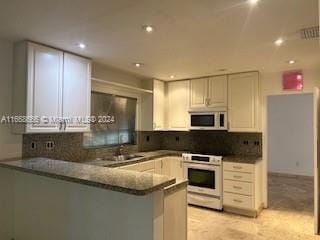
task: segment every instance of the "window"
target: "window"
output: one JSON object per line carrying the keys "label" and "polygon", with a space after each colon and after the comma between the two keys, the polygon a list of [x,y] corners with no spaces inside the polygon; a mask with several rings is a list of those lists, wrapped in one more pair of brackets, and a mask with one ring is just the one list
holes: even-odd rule
{"label": "window", "polygon": [[96,117],[97,120],[104,120],[106,116],[114,116],[114,123],[105,123],[103,122],[91,124],[91,133],[84,133],[84,147],[98,147],[111,146],[121,144],[136,144],[135,124],[136,126],[136,113],[137,99],[133,98],[126,97],[113,95],[104,93],[92,92],[91,109],[91,115]]}

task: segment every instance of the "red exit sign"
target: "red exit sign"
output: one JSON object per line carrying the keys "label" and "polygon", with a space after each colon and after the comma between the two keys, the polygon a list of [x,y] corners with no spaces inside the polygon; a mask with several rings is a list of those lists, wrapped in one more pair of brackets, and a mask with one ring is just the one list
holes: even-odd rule
{"label": "red exit sign", "polygon": [[301,70],[296,70],[294,71],[288,71],[283,73],[282,78],[282,82],[283,90],[294,90],[299,91],[303,90],[303,74]]}

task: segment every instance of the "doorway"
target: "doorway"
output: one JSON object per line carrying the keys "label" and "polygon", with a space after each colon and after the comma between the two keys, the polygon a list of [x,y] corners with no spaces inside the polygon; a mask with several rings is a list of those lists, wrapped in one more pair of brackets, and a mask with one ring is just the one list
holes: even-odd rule
{"label": "doorway", "polygon": [[275,211],[279,222],[283,220],[283,224],[292,224],[295,228],[299,227],[302,232],[313,232],[318,233],[318,199],[317,190],[318,186],[317,159],[317,138],[318,134],[317,130],[318,112],[317,108],[318,102],[317,92],[311,93],[282,95],[268,96],[266,100],[266,138],[267,172],[268,206],[270,210]]}

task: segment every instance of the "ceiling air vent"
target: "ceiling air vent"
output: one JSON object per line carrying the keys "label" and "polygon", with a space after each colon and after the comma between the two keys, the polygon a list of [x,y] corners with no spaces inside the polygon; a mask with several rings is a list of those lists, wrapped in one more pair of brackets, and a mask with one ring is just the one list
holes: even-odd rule
{"label": "ceiling air vent", "polygon": [[319,38],[319,26],[316,26],[312,27],[304,28],[300,30],[301,36],[302,39],[306,39]]}

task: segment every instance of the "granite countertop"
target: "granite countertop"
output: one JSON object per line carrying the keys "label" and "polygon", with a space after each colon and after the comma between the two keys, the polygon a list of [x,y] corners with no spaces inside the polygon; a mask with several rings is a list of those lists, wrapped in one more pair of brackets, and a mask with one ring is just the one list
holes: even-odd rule
{"label": "granite countertop", "polygon": [[113,168],[128,165],[147,161],[158,158],[169,156],[182,156],[182,153],[185,153],[185,151],[181,151],[163,150],[157,150],[159,151],[143,152],[138,152],[134,154],[142,157],[140,157],[129,160],[122,161],[94,160],[84,162],[82,163],[93,165],[107,167]]}
{"label": "granite countertop", "polygon": [[70,162],[45,158],[30,158],[32,159],[20,160],[0,161],[0,167],[2,167],[24,172],[35,174],[68,181],[104,189],[116,191],[136,195],[145,195],[165,188],[175,183],[176,179],[160,175],[148,173],[144,173],[97,166],[79,163]]}
{"label": "granite countertop", "polygon": [[262,156],[258,156],[240,155],[231,155],[227,156],[224,156],[223,158],[223,162],[230,162],[241,163],[254,164],[259,161],[262,160]]}

